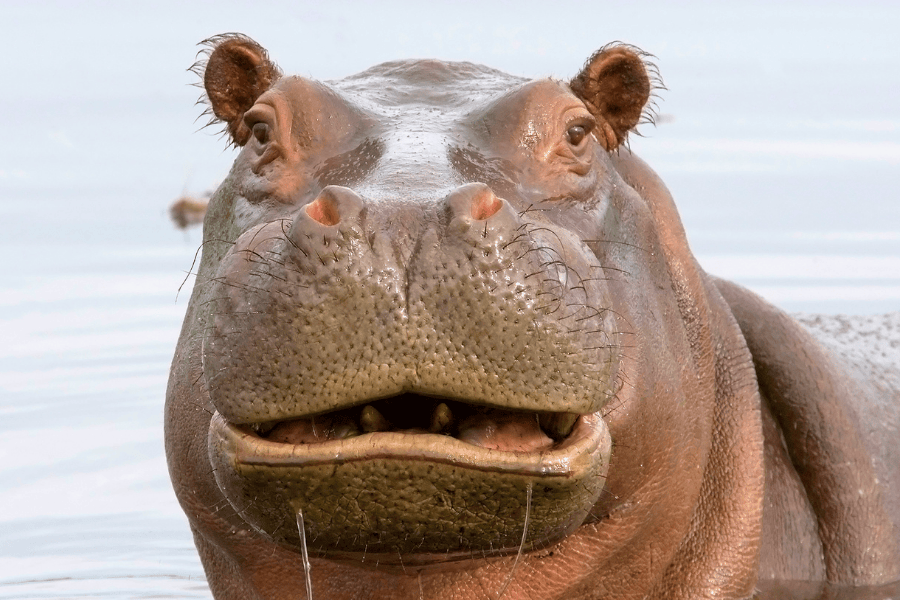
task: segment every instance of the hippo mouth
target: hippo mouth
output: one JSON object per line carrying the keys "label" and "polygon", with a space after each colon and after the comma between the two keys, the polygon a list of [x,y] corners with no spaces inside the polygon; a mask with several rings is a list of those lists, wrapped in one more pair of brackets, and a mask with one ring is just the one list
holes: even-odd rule
{"label": "hippo mouth", "polygon": [[263,439],[284,444],[314,444],[350,438],[375,432],[393,432],[409,434],[437,434],[451,437],[481,448],[517,452],[536,452],[547,451],[562,443],[573,433],[581,416],[575,413],[518,411],[475,405],[453,400],[425,397],[412,392],[354,407],[313,416],[255,424],[245,428]]}
{"label": "hippo mouth", "polygon": [[608,430],[600,415],[511,410],[413,394],[401,395],[322,414],[251,424],[232,424],[216,412],[210,424],[209,451],[217,482],[228,500],[253,527],[277,542],[297,550],[302,543],[296,522],[302,512],[311,553],[330,558],[359,561],[368,556],[383,563],[428,564],[517,551],[524,538],[526,550],[559,541],[580,525],[602,491],[612,448]]}

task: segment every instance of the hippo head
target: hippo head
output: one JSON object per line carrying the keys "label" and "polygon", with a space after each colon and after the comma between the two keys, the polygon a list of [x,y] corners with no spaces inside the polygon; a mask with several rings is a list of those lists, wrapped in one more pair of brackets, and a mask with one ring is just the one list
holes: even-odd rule
{"label": "hippo head", "polygon": [[[622,144],[641,119],[654,86],[654,69],[638,49],[618,44],[599,50],[571,82],[522,79],[470,63],[398,60],[328,84],[282,74],[260,46],[244,36],[214,37],[202,74],[211,111],[241,152],[210,204],[205,223],[202,262],[172,369],[167,404],[167,454],[176,491],[189,517],[216,597],[253,593],[274,598],[297,593],[290,581],[304,572],[301,549],[313,556],[313,575],[361,588],[373,577],[410,577],[409,586],[455,580],[497,581],[523,551],[521,578],[547,571],[542,584],[570,599],[586,588],[642,597],[676,571],[695,568],[691,547],[734,541],[722,522],[720,539],[706,540],[699,522],[718,500],[708,483],[710,446],[740,435],[742,413],[716,415],[717,398],[728,385],[714,377],[721,344],[710,332],[709,284],[689,253],[669,195],[653,173]],[[748,484],[737,455],[721,466],[735,490]],[[753,552],[752,539],[736,552]]]}

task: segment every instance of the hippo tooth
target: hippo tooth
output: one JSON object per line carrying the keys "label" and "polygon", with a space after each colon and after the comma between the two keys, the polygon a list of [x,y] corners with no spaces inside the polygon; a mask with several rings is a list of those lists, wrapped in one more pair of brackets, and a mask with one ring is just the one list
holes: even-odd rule
{"label": "hippo tooth", "polygon": [[539,422],[541,429],[549,435],[553,440],[558,441],[567,437],[572,431],[578,419],[579,415],[575,413],[545,413],[540,415]]}
{"label": "hippo tooth", "polygon": [[330,437],[334,439],[343,439],[357,436],[360,432],[356,424],[352,422],[343,422],[335,425],[330,433]]}
{"label": "hippo tooth", "polygon": [[269,422],[252,424],[252,428],[260,437],[264,437],[270,433],[278,423],[277,421],[271,421]]}
{"label": "hippo tooth", "polygon": [[365,405],[362,410],[360,417],[360,425],[363,431],[367,433],[379,431],[384,431],[389,429],[390,425],[387,419],[377,409],[370,405]]}
{"label": "hippo tooth", "polygon": [[429,431],[433,433],[439,433],[445,430],[453,421],[453,416],[451,411],[447,404],[442,402],[436,406],[431,417],[431,421]]}

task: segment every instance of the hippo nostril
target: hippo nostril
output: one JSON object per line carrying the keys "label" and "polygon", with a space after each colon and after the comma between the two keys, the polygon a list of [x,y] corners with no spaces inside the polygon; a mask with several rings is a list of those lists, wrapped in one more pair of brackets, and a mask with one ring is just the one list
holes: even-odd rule
{"label": "hippo nostril", "polygon": [[340,223],[340,217],[333,198],[320,196],[314,201],[306,206],[305,210],[310,217],[321,224],[327,226],[332,226]]}
{"label": "hippo nostril", "polygon": [[502,202],[496,196],[490,188],[488,188],[478,195],[472,200],[471,213],[473,218],[477,220],[485,220],[492,216],[502,208]]}
{"label": "hippo nostril", "polygon": [[486,220],[498,212],[504,203],[497,197],[489,186],[483,183],[472,183],[460,187],[453,191],[447,198],[452,210],[457,216],[470,217],[475,220]]}
{"label": "hippo nostril", "polygon": [[364,207],[364,201],[353,190],[339,186],[330,185],[323,188],[314,201],[306,205],[303,209],[312,220],[324,226],[334,226],[348,219],[352,219],[361,213]]}

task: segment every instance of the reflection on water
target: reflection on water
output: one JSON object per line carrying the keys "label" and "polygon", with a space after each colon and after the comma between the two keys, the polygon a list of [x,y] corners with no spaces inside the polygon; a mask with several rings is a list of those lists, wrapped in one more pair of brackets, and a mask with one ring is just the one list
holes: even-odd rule
{"label": "reflection on water", "polygon": [[864,588],[851,588],[827,585],[822,583],[762,581],[758,583],[758,593],[754,598],[758,600],[897,600],[900,596],[900,582],[895,582],[887,585]]}
{"label": "reflection on water", "polygon": [[[162,405],[168,368],[186,301],[175,303],[175,296],[197,244],[175,239],[174,243],[156,246],[52,245],[23,249],[0,246],[4,256],[20,256],[27,259],[7,267],[0,293],[0,331],[4,332],[0,353],[0,565],[0,598],[210,598],[186,520],[173,497],[163,454]],[[158,227],[168,226],[160,215]]]}
{"label": "reflection on water", "polygon": [[22,599],[94,599],[151,598],[212,598],[204,578],[200,580],[175,576],[109,576],[101,574],[96,577],[47,579],[49,580],[11,582],[3,586],[0,597]]}

